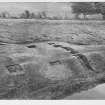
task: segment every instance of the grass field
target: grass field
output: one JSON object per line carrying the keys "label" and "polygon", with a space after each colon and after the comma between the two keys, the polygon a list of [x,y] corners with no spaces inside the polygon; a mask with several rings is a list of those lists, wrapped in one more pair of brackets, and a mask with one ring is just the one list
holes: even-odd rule
{"label": "grass field", "polygon": [[34,20],[28,19],[26,20],[22,19],[24,20],[16,19],[18,20],[13,19],[11,20],[3,19],[1,20],[0,21],[0,41],[2,41],[10,43],[23,43],[32,42],[30,41],[36,42],[50,40],[64,41],[77,44],[104,44],[105,42],[105,22],[103,21],[98,21],[92,20],[94,21],[88,20],[88,21],[70,20]]}

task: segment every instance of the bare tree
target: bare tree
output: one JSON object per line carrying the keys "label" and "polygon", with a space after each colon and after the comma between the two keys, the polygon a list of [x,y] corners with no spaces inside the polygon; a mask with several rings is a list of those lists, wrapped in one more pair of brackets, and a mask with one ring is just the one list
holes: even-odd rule
{"label": "bare tree", "polygon": [[47,15],[45,11],[42,11],[41,14],[42,19],[43,18],[47,18]]}
{"label": "bare tree", "polygon": [[23,12],[20,16],[20,18],[24,18],[27,19],[31,17],[31,14],[29,10],[25,10],[24,13]]}
{"label": "bare tree", "polygon": [[6,11],[5,11],[1,13],[1,17],[4,18],[9,18],[10,16],[10,14]]}

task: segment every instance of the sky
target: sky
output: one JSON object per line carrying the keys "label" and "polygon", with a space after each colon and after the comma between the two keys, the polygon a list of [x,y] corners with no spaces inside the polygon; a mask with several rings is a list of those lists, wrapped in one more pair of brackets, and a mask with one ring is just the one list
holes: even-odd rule
{"label": "sky", "polygon": [[58,15],[63,15],[65,13],[69,14],[71,11],[71,7],[70,6],[71,4],[70,3],[66,3],[62,2],[63,3],[51,2],[46,2],[48,3],[44,2],[19,2],[21,3],[17,2],[11,2],[13,3],[9,2],[4,2],[6,3],[1,2],[0,5],[0,12],[6,11],[13,15],[19,14],[23,12],[24,10],[28,10],[37,13],[35,12],[41,11],[45,11],[49,13],[49,16],[51,13],[51,15],[55,14],[53,15],[57,14]]}

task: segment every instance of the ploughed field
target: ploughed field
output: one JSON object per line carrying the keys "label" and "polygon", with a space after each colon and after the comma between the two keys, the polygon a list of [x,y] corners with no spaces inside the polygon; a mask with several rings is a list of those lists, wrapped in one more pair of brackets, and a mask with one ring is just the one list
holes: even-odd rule
{"label": "ploughed field", "polygon": [[0,22],[0,99],[97,99],[105,99],[105,94],[103,94],[105,78],[105,33],[104,29],[105,29],[105,21],[80,21],[68,20],[70,21],[43,20],[13,20],[2,19]]}

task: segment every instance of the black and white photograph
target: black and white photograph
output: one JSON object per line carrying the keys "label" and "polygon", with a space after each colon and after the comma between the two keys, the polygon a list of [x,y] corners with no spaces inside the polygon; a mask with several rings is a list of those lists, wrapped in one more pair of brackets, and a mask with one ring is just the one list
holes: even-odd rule
{"label": "black and white photograph", "polygon": [[0,2],[0,100],[105,100],[105,2]]}

